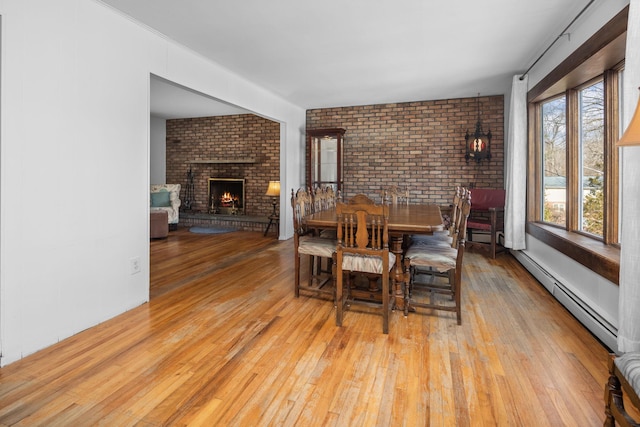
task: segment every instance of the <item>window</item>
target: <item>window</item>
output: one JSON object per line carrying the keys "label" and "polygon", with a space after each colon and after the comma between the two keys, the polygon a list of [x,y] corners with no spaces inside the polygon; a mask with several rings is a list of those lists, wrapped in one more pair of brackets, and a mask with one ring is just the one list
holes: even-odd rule
{"label": "window", "polygon": [[579,140],[580,162],[578,166],[581,189],[580,196],[577,201],[579,208],[578,230],[603,237],[604,216],[604,95],[603,82],[599,81],[578,91],[579,103]]}
{"label": "window", "polygon": [[566,172],[567,147],[566,142],[566,103],[564,97],[542,103],[541,131],[542,143],[543,184],[542,201],[541,205],[543,210],[542,215],[543,221],[564,226],[566,221],[566,215],[564,208],[567,199]]}
{"label": "window", "polygon": [[619,154],[615,144],[620,135],[620,86],[624,65],[628,11],[627,6],[533,87],[528,91],[529,113],[529,173],[527,203],[527,233],[617,284],[619,274]]}
{"label": "window", "polygon": [[[609,216],[605,208],[606,199],[617,204],[617,193],[607,194],[607,180],[617,176],[618,166],[606,162],[605,153],[615,151],[614,145],[616,138],[607,138],[605,123],[606,110],[612,110],[615,118],[619,109],[616,90],[605,98],[605,82],[617,88],[621,71],[615,71],[599,77],[575,88],[566,90],[563,94],[538,102],[540,128],[538,134],[541,171],[541,185],[538,221],[582,233],[597,239],[605,239],[606,218],[617,224],[617,217]],[[609,236],[608,243],[617,243],[618,236]],[[619,126],[615,123],[611,125],[617,130]]]}

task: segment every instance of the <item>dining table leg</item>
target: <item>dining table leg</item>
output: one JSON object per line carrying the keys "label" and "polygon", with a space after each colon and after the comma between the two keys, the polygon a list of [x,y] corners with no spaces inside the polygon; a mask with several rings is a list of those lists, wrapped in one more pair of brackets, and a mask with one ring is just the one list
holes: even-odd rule
{"label": "dining table leg", "polygon": [[407,284],[405,283],[406,277],[403,265],[403,256],[404,250],[403,246],[404,238],[404,234],[392,234],[390,237],[391,242],[390,249],[396,256],[396,260],[392,276],[393,292],[393,309],[404,310],[405,306],[405,297],[404,293]]}

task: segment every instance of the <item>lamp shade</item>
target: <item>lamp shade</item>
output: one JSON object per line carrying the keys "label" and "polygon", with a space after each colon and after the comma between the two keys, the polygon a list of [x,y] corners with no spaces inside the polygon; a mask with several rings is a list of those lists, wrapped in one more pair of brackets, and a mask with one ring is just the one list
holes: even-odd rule
{"label": "lamp shade", "polygon": [[619,146],[627,146],[640,145],[640,98],[634,114],[628,127],[616,145]]}
{"label": "lamp shade", "polygon": [[270,181],[269,184],[266,194],[267,196],[278,197],[280,194],[280,182],[278,181]]}

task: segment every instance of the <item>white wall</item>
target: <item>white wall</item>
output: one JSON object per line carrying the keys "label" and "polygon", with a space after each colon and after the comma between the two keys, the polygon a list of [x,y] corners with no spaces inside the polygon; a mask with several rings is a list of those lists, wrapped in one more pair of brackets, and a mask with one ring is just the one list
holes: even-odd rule
{"label": "white wall", "polygon": [[[281,180],[285,188],[300,186],[305,112],[182,47],[167,40],[92,0],[1,0],[2,23],[0,163],[0,335],[2,366],[148,301],[149,295],[149,237],[148,218],[150,171],[150,144],[149,81],[152,73],[208,95],[238,105],[283,124]],[[292,236],[291,216],[284,191],[281,197],[282,238]],[[139,256],[142,272],[131,275],[131,259]]]}
{"label": "white wall", "polygon": [[150,120],[150,184],[166,184],[166,120],[161,118],[152,116]]}
{"label": "white wall", "polygon": [[[527,247],[526,254],[546,270],[551,272],[577,295],[583,298],[598,314],[617,327],[618,323],[618,286],[601,277],[570,258],[544,244],[531,236],[527,236]],[[605,2],[595,2],[576,23],[569,29],[570,37],[562,37],[542,60],[529,72],[529,90],[533,87],[552,70],[628,4],[629,0],[609,0]]]}

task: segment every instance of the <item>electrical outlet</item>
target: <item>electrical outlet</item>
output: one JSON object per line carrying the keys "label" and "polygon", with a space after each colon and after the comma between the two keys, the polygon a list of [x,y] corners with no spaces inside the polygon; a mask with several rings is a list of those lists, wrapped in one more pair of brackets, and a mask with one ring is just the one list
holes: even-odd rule
{"label": "electrical outlet", "polygon": [[130,259],[130,273],[131,275],[139,273],[141,270],[140,258],[138,257],[134,257]]}

